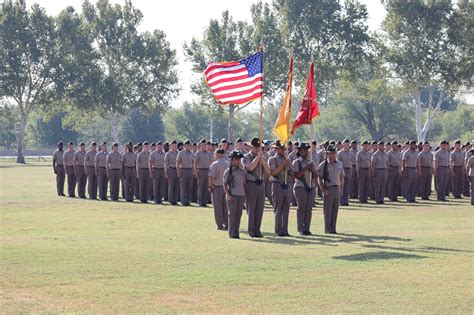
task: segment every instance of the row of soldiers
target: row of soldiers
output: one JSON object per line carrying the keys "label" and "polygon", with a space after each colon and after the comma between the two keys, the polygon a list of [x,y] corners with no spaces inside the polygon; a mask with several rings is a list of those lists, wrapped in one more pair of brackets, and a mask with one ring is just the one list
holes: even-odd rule
{"label": "row of soldiers", "polygon": [[[288,216],[290,204],[297,205],[298,232],[303,235],[310,235],[311,213],[317,193],[324,199],[325,232],[334,234],[339,204],[348,205],[350,197],[366,203],[369,197],[382,204],[385,196],[396,202],[401,195],[409,202],[415,202],[416,194],[427,200],[431,192],[431,182],[434,174],[437,200],[444,201],[451,190],[455,198],[460,198],[462,193],[466,196],[465,185],[472,176],[471,143],[462,146],[458,140],[451,149],[447,141],[443,141],[433,154],[429,143],[417,144],[414,140],[404,144],[364,141],[359,151],[357,141],[327,141],[318,148],[317,143],[290,143],[286,147],[278,141],[261,145],[259,140],[255,138],[248,144],[238,139],[235,146],[224,139],[218,144],[201,140],[199,144],[171,142],[165,143],[158,142],[149,146],[147,142],[137,144],[127,143],[122,152],[118,152],[118,146],[115,142],[110,153],[105,142],[99,145],[99,151],[95,142],[91,143],[88,153],[83,142],[75,152],[72,142],[68,143],[67,151],[63,150],[62,142],[58,144],[58,149],[53,155],[53,167],[57,177],[57,195],[63,195],[65,174],[68,180],[68,195],[74,198],[76,182],[79,198],[85,198],[85,190],[87,181],[89,197],[95,199],[99,189],[99,199],[107,200],[107,185],[110,185],[110,198],[118,201],[120,182],[124,199],[132,202],[134,197],[145,203],[152,199],[159,204],[164,200],[175,206],[179,200],[184,207],[195,201],[201,206],[206,206],[212,200],[217,228],[221,230],[228,230],[231,237],[238,237],[237,218],[245,205],[249,218],[248,234],[252,237],[262,237],[260,230],[265,198],[273,205],[275,214],[275,233],[279,236],[288,236]],[[243,191],[237,187],[243,183],[232,183],[238,176],[240,167],[244,170],[245,183]],[[223,174],[227,169],[233,176]],[[471,204],[473,199],[471,186]]]}

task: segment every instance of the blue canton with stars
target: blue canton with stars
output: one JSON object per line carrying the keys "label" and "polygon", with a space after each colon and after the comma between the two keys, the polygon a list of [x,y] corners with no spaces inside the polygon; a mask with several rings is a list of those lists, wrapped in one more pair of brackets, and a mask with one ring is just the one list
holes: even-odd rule
{"label": "blue canton with stars", "polygon": [[248,71],[248,73],[249,77],[253,77],[257,74],[262,73],[263,67],[262,61],[263,53],[262,51],[258,51],[258,52],[240,61],[240,63],[245,65]]}

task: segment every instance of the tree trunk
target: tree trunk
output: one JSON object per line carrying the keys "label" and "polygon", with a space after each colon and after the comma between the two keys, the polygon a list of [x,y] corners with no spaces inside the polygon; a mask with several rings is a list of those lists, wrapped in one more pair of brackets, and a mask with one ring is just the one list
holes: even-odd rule
{"label": "tree trunk", "polygon": [[212,116],[211,115],[210,124],[210,133],[209,137],[210,135],[209,139],[210,139],[209,141],[213,142],[213,120],[214,120]]}
{"label": "tree trunk", "polygon": [[420,89],[415,90],[415,112],[416,130],[418,143],[420,141],[424,141],[423,131],[422,118],[422,109],[421,98],[420,93],[421,95]]}
{"label": "tree trunk", "polygon": [[235,114],[235,105],[229,105],[228,109],[229,113],[228,128],[228,142],[233,142],[233,126]]}
{"label": "tree trunk", "polygon": [[20,123],[17,135],[17,158],[16,162],[19,163],[26,164],[24,154],[25,130],[26,131],[27,118],[28,118],[26,114],[21,114]]}

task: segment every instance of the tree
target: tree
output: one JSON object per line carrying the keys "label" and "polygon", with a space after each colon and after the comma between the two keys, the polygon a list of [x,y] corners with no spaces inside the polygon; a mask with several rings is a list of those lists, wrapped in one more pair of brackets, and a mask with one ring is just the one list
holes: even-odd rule
{"label": "tree", "polygon": [[[416,133],[419,141],[424,141],[431,125],[447,96],[456,94],[463,87],[472,87],[472,71],[474,64],[473,50],[474,42],[473,3],[468,1],[460,1],[456,7],[449,1],[385,1],[387,14],[383,22],[383,27],[387,49],[387,59],[393,71],[402,82],[410,94],[415,111]],[[424,100],[421,95],[425,89],[428,95]]]}
{"label": "tree", "polygon": [[18,114],[16,112],[16,108],[4,101],[0,101],[0,146],[5,149],[10,149],[14,148],[16,138],[15,129],[15,125],[17,121]]}
{"label": "tree", "polygon": [[59,140],[64,142],[71,141],[76,142],[79,138],[79,134],[67,126],[63,126],[63,119],[66,115],[66,112],[62,111],[63,112],[57,112],[49,117],[43,117],[36,115],[40,117],[32,117],[35,118],[31,125],[32,137],[36,143],[36,145],[41,145],[54,146]]}
{"label": "tree", "polygon": [[156,109],[152,112],[144,111],[137,109],[132,109],[124,122],[124,126],[121,133],[120,138],[123,143],[131,141],[135,143],[142,141],[149,141],[153,142],[158,141],[163,141],[164,137],[164,125],[161,110]]}

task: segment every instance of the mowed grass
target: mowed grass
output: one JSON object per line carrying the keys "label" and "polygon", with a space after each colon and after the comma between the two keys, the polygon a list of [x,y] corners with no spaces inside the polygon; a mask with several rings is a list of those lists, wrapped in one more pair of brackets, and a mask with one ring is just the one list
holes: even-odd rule
{"label": "mowed grass", "polygon": [[[26,166],[0,161],[1,199],[1,250],[0,305],[2,313],[36,312],[80,312],[121,313],[154,312],[179,313],[183,312],[220,313],[338,313],[343,312],[376,313],[474,313],[474,224],[473,209],[467,199],[440,203],[432,201],[415,204],[362,205],[354,202],[340,211],[337,235],[323,235],[321,203],[313,211],[312,237],[274,238],[273,233],[273,213],[268,206],[264,218],[265,239],[249,239],[246,234],[247,215],[242,216],[242,240],[229,240],[226,233],[215,230],[212,208],[162,206],[82,200],[56,196],[54,175],[49,162],[33,162]],[[293,208],[290,217],[290,233],[296,235],[296,216]]]}

